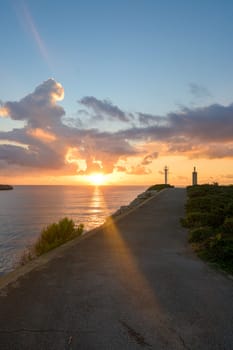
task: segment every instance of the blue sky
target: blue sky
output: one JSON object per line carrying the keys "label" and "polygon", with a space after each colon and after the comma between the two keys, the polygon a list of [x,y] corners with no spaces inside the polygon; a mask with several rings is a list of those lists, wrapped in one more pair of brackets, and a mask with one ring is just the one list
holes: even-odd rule
{"label": "blue sky", "polygon": [[[200,113],[191,113],[194,109],[219,104],[224,108],[232,104],[233,78],[233,2],[229,0],[217,1],[201,0],[162,0],[91,0],[50,1],[46,0],[0,0],[1,11],[0,18],[0,40],[1,44],[0,65],[0,100],[3,107],[7,101],[18,101],[33,92],[37,86],[42,86],[44,99],[48,86],[51,91],[60,87],[47,79],[52,77],[63,86],[65,98],[56,102],[63,107],[63,118],[77,118],[77,124],[80,117],[77,110],[92,108],[92,115],[84,123],[85,128],[98,127],[100,132],[104,126],[111,131],[127,128],[139,127],[138,120],[133,125],[133,119],[138,118],[137,113],[150,115],[147,119],[147,124],[151,123],[154,117],[164,117],[165,123],[171,123],[176,131],[175,118],[169,119],[169,113],[179,113],[180,118],[186,107],[187,119],[194,115],[197,121]],[[13,109],[8,105],[9,118],[0,119],[0,130],[5,131],[25,126],[30,121],[25,121],[20,113],[16,117],[12,117]],[[208,149],[208,157],[213,157],[217,146],[213,143],[211,153]],[[35,108],[27,103],[27,107],[35,112]],[[213,112],[213,118],[217,117],[211,108],[206,115]],[[233,120],[227,117],[230,128]],[[19,134],[13,141],[19,143]],[[85,100],[86,95],[95,99]],[[128,126],[122,118],[129,120]],[[154,119],[154,123],[160,123],[159,119]],[[152,154],[158,153],[151,148]],[[131,139],[131,146],[136,141]],[[86,103],[80,104],[80,99]],[[130,113],[136,115],[131,118]]]}
{"label": "blue sky", "polygon": [[[233,1],[157,1],[152,0],[84,1],[49,1],[45,0],[7,1],[1,0],[0,38],[2,50],[1,55],[0,75],[1,81],[0,100],[19,99],[44,80],[53,77],[64,85],[65,97],[63,103],[68,114],[76,111],[77,105],[76,101],[87,94],[101,99],[108,98],[127,111],[141,111],[149,113],[162,114],[178,108],[177,105],[189,105],[193,103],[200,105],[214,101],[225,104],[232,102],[231,92],[233,88],[233,68],[232,64],[233,48],[232,44],[233,30],[232,18],[233,12]],[[47,58],[40,50],[25,16],[25,7],[28,12],[35,27],[43,42]],[[190,82],[209,90],[209,94],[199,97],[193,95],[190,90]]]}

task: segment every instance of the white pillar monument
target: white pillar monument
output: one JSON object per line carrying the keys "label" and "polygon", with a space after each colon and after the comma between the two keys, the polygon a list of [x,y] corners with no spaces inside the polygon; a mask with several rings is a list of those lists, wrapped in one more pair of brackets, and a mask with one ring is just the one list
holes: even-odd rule
{"label": "white pillar monument", "polygon": [[196,167],[194,167],[194,169],[192,173],[192,183],[193,187],[195,185],[197,185],[197,174]]}

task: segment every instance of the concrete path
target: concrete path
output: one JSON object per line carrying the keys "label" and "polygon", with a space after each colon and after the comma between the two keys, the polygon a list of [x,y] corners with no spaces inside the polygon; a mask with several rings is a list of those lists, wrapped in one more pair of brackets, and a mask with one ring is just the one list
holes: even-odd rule
{"label": "concrete path", "polygon": [[187,243],[187,231],[180,227],[179,219],[184,213],[185,189],[171,189],[163,192],[113,225],[57,254],[55,258],[20,278],[6,289],[1,290],[0,305],[0,349],[56,350],[71,349],[87,350],[156,349],[229,350],[233,349],[233,281],[220,273],[214,271],[195,257]]}

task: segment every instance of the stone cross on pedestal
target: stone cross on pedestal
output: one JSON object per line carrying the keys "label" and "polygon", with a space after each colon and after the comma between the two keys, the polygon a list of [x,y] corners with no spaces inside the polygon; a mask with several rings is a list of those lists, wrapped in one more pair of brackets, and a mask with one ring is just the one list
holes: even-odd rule
{"label": "stone cross on pedestal", "polygon": [[166,186],[168,182],[168,168],[166,165],[164,168],[165,182]]}

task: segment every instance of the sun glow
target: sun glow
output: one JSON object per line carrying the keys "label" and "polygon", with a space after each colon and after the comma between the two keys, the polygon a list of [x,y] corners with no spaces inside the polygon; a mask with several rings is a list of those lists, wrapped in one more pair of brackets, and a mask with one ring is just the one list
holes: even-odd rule
{"label": "sun glow", "polygon": [[89,182],[93,185],[97,186],[102,185],[105,183],[105,178],[103,174],[101,173],[94,173],[88,176],[88,178]]}

